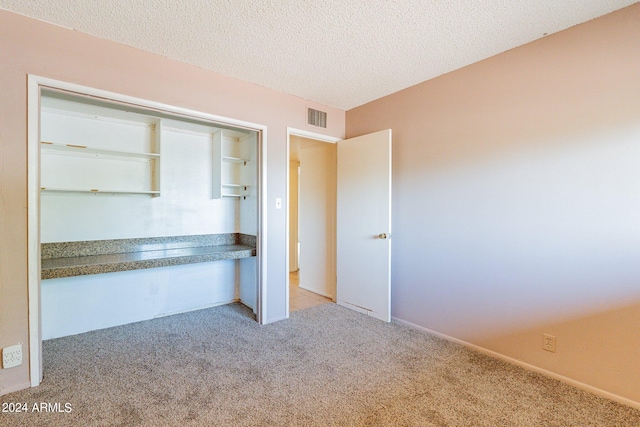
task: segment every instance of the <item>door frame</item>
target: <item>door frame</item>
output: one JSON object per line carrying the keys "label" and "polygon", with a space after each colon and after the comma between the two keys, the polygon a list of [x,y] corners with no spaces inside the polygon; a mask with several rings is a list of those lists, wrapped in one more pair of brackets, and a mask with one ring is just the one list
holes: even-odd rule
{"label": "door frame", "polygon": [[289,260],[291,247],[289,243],[290,233],[290,217],[289,213],[290,199],[290,169],[289,165],[291,160],[291,135],[323,142],[336,144],[343,139],[309,131],[297,129],[291,127],[287,127],[287,135],[286,158],[287,163],[286,172],[286,188],[285,237],[285,252],[286,290],[286,299],[285,303],[286,309],[286,318],[289,318],[290,313],[289,308],[290,301],[289,290],[290,283],[289,276],[290,263]]}
{"label": "door frame", "polygon": [[250,122],[202,112],[67,82],[29,74],[27,92],[27,214],[28,310],[29,350],[29,375],[32,388],[39,385],[43,376],[42,347],[41,306],[40,202],[40,103],[41,89],[49,89],[60,90],[123,104],[129,104],[178,116],[198,119],[217,124],[250,130],[257,132],[258,138],[257,154],[258,158],[257,186],[258,204],[257,251],[257,276],[256,317],[259,324],[265,324],[267,311],[266,301],[267,277],[267,208],[266,204],[267,174],[266,160],[267,146],[267,126]]}

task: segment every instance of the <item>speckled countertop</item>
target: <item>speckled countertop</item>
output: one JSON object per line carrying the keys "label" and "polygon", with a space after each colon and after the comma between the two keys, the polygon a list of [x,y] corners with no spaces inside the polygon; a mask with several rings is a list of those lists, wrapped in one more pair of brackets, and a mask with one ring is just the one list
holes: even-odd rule
{"label": "speckled countertop", "polygon": [[41,279],[48,279],[122,271],[212,261],[248,258],[256,255],[256,237],[237,233],[225,234],[190,236],[173,236],[169,237],[108,240],[78,242],[42,243]]}

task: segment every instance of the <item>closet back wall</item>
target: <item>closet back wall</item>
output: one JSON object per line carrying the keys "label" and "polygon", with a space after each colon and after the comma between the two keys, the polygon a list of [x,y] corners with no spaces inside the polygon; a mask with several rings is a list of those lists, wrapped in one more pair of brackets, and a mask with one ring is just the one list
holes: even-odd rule
{"label": "closet back wall", "polygon": [[[162,132],[161,179],[162,183],[161,196],[92,194],[43,193],[41,197],[41,243],[73,241],[226,233],[240,232],[238,217],[236,210],[237,200],[228,198],[212,199],[212,179],[213,167],[212,138],[204,134],[191,134],[164,126]],[[42,129],[43,141],[48,139],[48,116],[43,112]],[[117,181],[118,170],[114,170],[114,181]]]}

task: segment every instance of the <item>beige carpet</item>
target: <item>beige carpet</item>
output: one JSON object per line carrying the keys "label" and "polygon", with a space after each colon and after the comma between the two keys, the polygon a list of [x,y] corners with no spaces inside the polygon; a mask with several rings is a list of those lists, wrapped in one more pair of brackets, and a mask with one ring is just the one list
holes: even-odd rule
{"label": "beige carpet", "polygon": [[[99,426],[438,426],[640,426],[640,412],[576,389],[556,381],[485,356],[403,325],[383,323],[330,303],[291,314],[291,319],[262,327],[250,319],[247,308],[235,304],[53,340],[44,343],[45,378],[41,386],[0,397],[0,402],[26,402],[28,413],[0,413],[0,426]],[[72,412],[52,413],[33,412],[33,405],[43,402],[64,411],[65,407]]]}

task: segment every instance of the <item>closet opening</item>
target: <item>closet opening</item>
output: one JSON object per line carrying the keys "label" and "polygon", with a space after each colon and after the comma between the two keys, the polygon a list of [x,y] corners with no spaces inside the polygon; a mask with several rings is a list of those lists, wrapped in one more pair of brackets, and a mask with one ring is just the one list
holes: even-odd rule
{"label": "closet opening", "polygon": [[229,303],[240,303],[248,307],[257,321],[264,323],[262,301],[264,211],[261,196],[265,127],[47,79],[29,76],[29,272],[31,384],[38,385],[42,377],[42,341]]}

